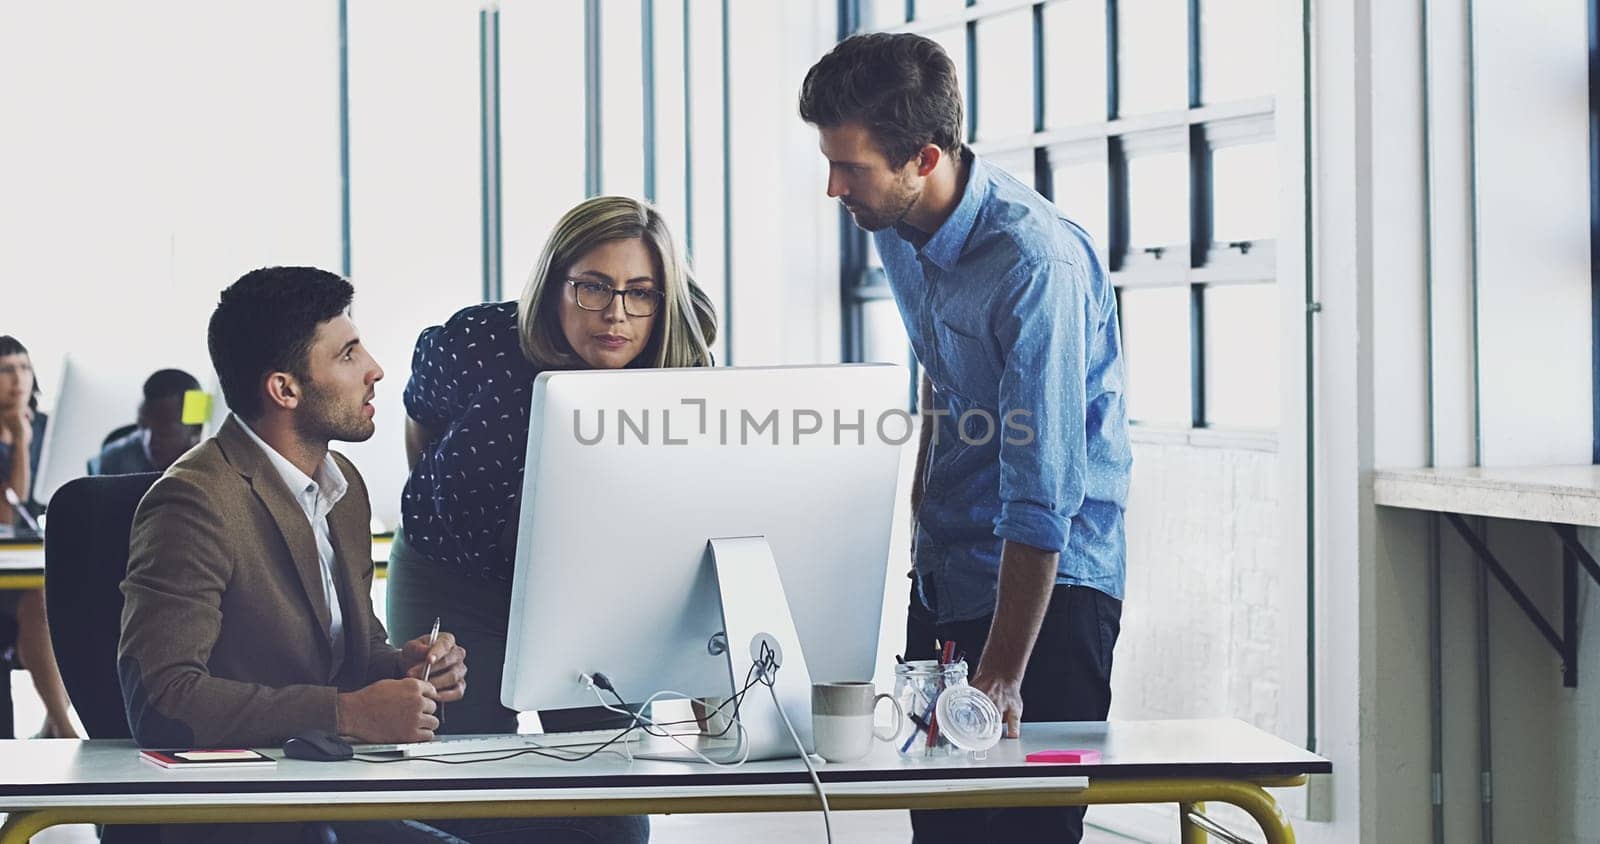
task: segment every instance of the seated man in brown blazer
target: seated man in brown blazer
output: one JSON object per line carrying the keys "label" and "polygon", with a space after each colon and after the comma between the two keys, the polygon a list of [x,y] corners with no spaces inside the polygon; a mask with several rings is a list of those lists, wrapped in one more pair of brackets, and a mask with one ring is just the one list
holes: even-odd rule
{"label": "seated man in brown blazer", "polygon": [[[374,386],[384,373],[364,348],[348,312],[354,289],[340,276],[313,268],[279,267],[251,271],[223,292],[208,329],[210,354],[232,413],[215,435],[177,461],[140,502],[132,529],[118,665],[130,727],[141,745],[159,747],[264,746],[312,731],[333,732],[366,742],[430,741],[437,726],[436,707],[465,695],[465,653],[449,632],[392,647],[371,606],[372,564],[368,491],[351,461],[329,449],[329,441],[365,441],[374,433]],[[296,841],[540,841],[628,839],[625,827],[609,830],[597,819],[434,821],[438,828],[408,821],[306,825],[167,826],[165,840]]]}

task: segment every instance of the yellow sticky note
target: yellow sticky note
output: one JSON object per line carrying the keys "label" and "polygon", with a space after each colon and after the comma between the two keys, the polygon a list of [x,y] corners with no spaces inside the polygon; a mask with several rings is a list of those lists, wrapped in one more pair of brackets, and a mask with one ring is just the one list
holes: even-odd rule
{"label": "yellow sticky note", "polygon": [[212,409],[212,395],[202,390],[190,390],[185,392],[184,397],[181,420],[184,425],[202,425],[210,420]]}

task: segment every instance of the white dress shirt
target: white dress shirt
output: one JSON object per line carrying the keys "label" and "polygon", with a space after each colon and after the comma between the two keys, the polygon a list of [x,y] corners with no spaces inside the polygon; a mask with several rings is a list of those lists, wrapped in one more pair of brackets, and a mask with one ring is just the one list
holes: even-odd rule
{"label": "white dress shirt", "polygon": [[244,420],[235,417],[243,429],[262,450],[304,512],[313,530],[320,564],[324,596],[330,612],[329,630],[336,664],[342,662],[345,652],[343,618],[333,576],[335,560],[327,519],[328,514],[348,491],[348,482],[330,454],[326,454],[313,480],[258,436]]}

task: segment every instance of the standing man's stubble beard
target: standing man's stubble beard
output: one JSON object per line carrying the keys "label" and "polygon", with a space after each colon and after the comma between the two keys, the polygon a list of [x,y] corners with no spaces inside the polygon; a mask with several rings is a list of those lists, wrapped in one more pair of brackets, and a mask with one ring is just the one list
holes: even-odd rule
{"label": "standing man's stubble beard", "polygon": [[851,212],[857,226],[868,232],[875,232],[889,228],[901,222],[921,197],[921,192],[910,186],[907,180],[897,180],[885,203],[888,209],[880,213],[877,209],[865,206],[856,206],[853,210],[849,204],[841,200]]}

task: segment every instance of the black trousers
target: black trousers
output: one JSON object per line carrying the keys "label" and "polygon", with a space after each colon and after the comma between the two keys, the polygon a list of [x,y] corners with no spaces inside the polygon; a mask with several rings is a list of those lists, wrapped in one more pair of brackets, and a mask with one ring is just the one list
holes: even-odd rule
{"label": "black trousers", "polygon": [[[1121,601],[1091,588],[1056,585],[1022,681],[1023,722],[1102,721],[1108,716],[1111,698],[1110,682],[1113,650],[1120,631]],[[969,844],[980,841],[1079,843],[1083,830],[1084,807],[911,811],[915,844]],[[930,626],[939,642],[953,639],[966,654],[969,666],[979,666],[993,616],[978,619]],[[935,656],[937,645],[926,638],[930,620],[912,585],[911,606],[921,613],[908,619],[907,659]],[[938,600],[929,584],[924,584],[931,601]]]}

